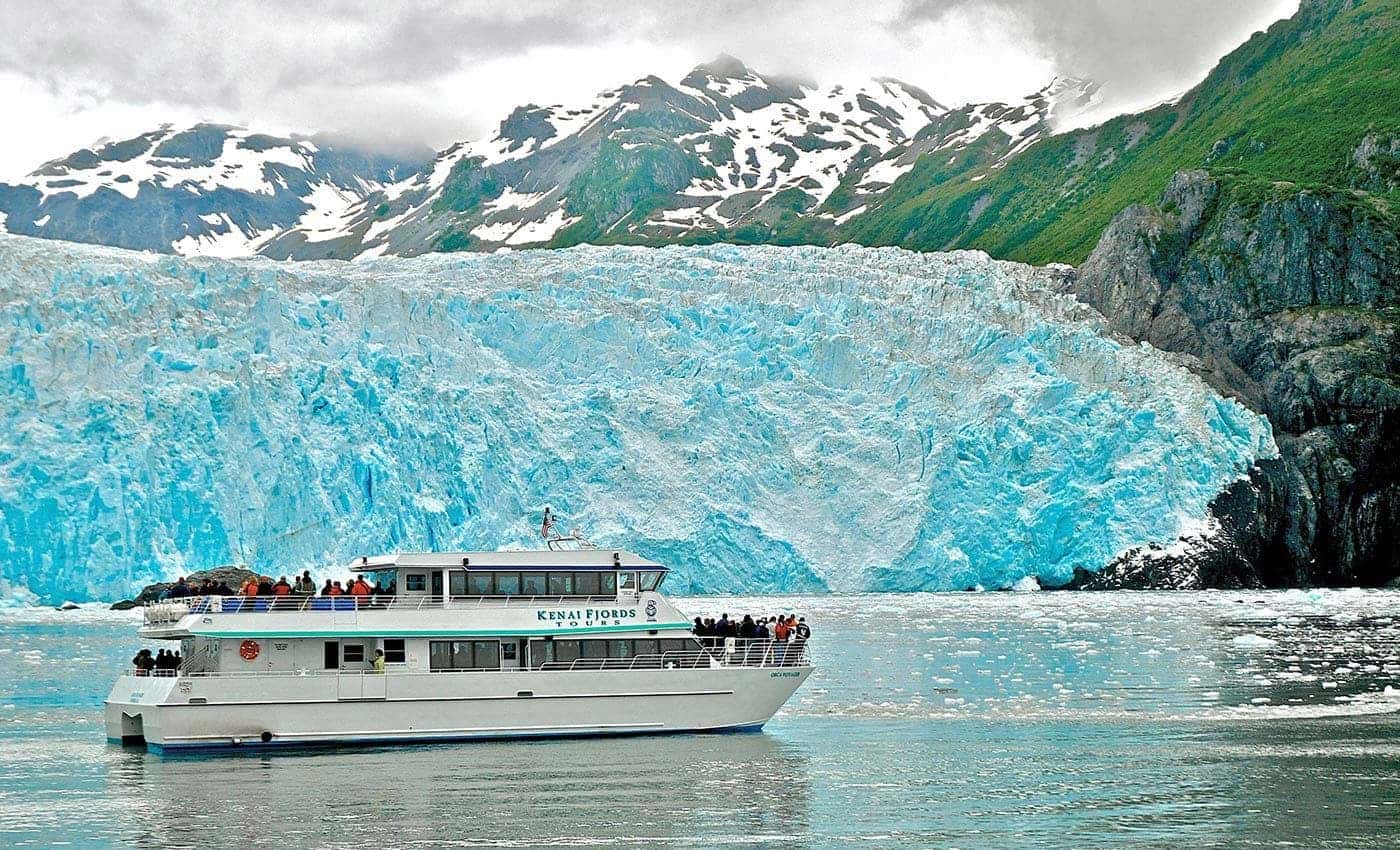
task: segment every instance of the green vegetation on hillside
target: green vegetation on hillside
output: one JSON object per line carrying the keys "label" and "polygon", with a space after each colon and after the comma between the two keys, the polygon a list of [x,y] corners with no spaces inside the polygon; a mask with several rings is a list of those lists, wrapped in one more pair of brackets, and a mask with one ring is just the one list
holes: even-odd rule
{"label": "green vegetation on hillside", "polygon": [[837,240],[929,250],[977,246],[999,257],[1036,263],[1084,261],[1107,222],[1126,206],[1155,200],[1175,170],[1205,166],[1224,179],[1315,185],[1349,186],[1352,151],[1369,131],[1385,138],[1400,132],[1400,0],[1305,0],[1299,14],[1258,34],[1222,60],[1205,80],[1177,103],[1043,140],[999,170],[970,170],[949,176],[931,154],[891,187],[879,204],[838,230]]}

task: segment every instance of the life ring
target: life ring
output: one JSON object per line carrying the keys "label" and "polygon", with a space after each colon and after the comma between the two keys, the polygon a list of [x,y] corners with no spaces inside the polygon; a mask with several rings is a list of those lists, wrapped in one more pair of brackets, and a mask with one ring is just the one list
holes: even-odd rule
{"label": "life ring", "polygon": [[260,652],[260,646],[256,641],[250,640],[245,640],[240,643],[239,652],[240,656],[247,661],[251,661],[256,659]]}

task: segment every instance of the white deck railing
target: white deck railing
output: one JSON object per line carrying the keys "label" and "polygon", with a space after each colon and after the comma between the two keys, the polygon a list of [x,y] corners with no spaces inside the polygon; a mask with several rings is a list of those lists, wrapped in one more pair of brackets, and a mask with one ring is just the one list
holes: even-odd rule
{"label": "white deck railing", "polygon": [[811,664],[807,641],[786,641],[729,639],[717,647],[634,656],[629,658],[581,658],[566,662],[554,661],[517,669],[487,668],[442,668],[430,670],[409,670],[397,665],[388,667],[382,674],[372,670],[326,670],[322,669],[231,671],[202,671],[168,670],[136,671],[127,667],[125,675],[189,678],[328,677],[352,675],[383,676],[426,675],[472,673],[533,673],[603,671],[712,669],[732,667],[767,668],[800,667]]}

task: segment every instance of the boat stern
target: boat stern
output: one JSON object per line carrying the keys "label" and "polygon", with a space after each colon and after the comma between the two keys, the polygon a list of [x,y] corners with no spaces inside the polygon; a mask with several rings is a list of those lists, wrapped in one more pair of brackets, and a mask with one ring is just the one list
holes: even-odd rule
{"label": "boat stern", "polygon": [[107,737],[110,743],[128,745],[144,745],[151,737],[153,727],[159,723],[157,715],[162,704],[167,702],[178,680],[174,677],[122,675],[117,679],[104,704],[104,719]]}

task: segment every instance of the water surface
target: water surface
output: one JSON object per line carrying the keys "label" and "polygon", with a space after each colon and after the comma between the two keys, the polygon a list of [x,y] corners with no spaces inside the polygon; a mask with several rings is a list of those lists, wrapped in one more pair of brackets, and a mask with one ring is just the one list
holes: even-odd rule
{"label": "water surface", "polygon": [[0,611],[0,846],[277,847],[496,846],[783,847],[1393,847],[1400,843],[1400,693],[1400,593],[1338,592],[1155,594],[951,594],[685,600],[689,614],[797,611],[812,621],[819,671],[761,734],[423,746],[166,759],[106,744],[99,709],[116,668],[133,654],[135,617],[96,609]]}

